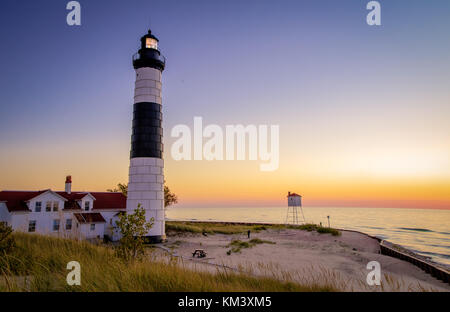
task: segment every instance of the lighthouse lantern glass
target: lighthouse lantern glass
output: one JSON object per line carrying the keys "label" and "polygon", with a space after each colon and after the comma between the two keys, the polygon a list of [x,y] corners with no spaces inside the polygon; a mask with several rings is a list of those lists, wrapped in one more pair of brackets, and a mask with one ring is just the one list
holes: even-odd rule
{"label": "lighthouse lantern glass", "polygon": [[146,38],[146,48],[158,49],[157,44],[157,40],[156,40],[152,38]]}

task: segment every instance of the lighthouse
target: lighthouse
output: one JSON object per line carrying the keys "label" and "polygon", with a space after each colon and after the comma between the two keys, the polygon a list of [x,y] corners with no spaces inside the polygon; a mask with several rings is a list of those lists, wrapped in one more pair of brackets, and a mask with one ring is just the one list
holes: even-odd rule
{"label": "lighthouse", "polygon": [[158,47],[159,40],[150,31],[141,38],[140,48],[133,58],[133,65],[136,75],[134,94],[132,129],[128,192],[126,208],[128,213],[133,213],[140,203],[145,212],[146,220],[154,223],[146,236],[146,242],[162,242],[165,238],[164,184],[163,162],[162,123],[162,105],[161,82],[162,72],[165,67],[165,59],[161,54]]}

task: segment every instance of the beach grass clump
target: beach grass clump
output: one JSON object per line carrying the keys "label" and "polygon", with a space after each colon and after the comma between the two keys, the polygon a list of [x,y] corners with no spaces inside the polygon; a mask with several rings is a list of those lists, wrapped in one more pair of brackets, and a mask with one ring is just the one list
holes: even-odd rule
{"label": "beach grass clump", "polygon": [[[143,260],[138,260],[127,262],[117,257],[111,247],[107,245],[94,245],[87,242],[46,236],[15,233],[16,247],[8,253],[2,254],[0,258],[0,291],[78,291],[89,292],[168,291],[313,291],[333,291],[333,287],[325,285],[310,285],[304,286],[291,281],[281,281],[277,279],[268,277],[257,277],[249,274],[229,272],[224,270],[215,272],[198,271],[185,267],[176,261],[163,261],[149,255]],[[81,286],[69,286],[66,281],[67,274],[71,272],[65,268],[70,261],[79,261],[81,268]]]}
{"label": "beach grass clump", "polygon": [[337,236],[341,235],[340,231],[336,229],[325,227],[311,223],[299,225],[293,225],[275,224],[269,225],[241,224],[222,222],[199,222],[177,221],[168,221],[166,224],[166,231],[168,235],[174,235],[182,233],[193,233],[216,234],[224,234],[228,235],[235,234],[244,234],[248,231],[257,232],[273,229],[273,230],[288,229],[304,230],[310,232],[315,231],[321,234],[325,234],[328,233]]}
{"label": "beach grass clump", "polygon": [[317,231],[318,226],[316,224],[308,223],[307,224],[297,225],[287,225],[288,228],[292,229],[296,229],[303,230],[311,232],[312,231]]}
{"label": "beach grass clump", "polygon": [[258,238],[255,238],[248,241],[234,240],[226,247],[231,247],[231,249],[227,251],[227,255],[231,255],[231,253],[240,253],[242,249],[251,248],[259,244],[265,244],[263,243],[270,244],[277,244],[274,242],[266,240],[262,240]]}
{"label": "beach grass clump", "polygon": [[333,228],[324,227],[320,226],[318,226],[316,231],[321,234],[330,234],[334,236],[340,236],[341,234],[342,233],[338,230]]}
{"label": "beach grass clump", "polygon": [[267,230],[268,228],[268,226],[264,225],[254,225],[253,228],[253,230],[258,232],[260,231]]}
{"label": "beach grass clump", "polygon": [[289,229],[292,229],[305,230],[310,232],[315,231],[319,233],[320,234],[330,234],[334,236],[340,236],[341,234],[342,233],[338,230],[330,227],[324,227],[320,225],[310,223],[299,225],[289,225],[285,226]]}
{"label": "beach grass clump", "polygon": [[229,223],[215,222],[199,222],[177,221],[167,221],[166,224],[166,231],[168,235],[183,233],[193,233],[216,234],[226,234],[224,235],[239,234],[246,233],[247,231],[258,232],[268,229],[270,227],[263,225],[250,225]]}
{"label": "beach grass clump", "polygon": [[254,238],[249,241],[249,243],[254,245],[261,244],[265,244],[263,243],[270,244],[277,244],[274,242],[266,240],[262,240],[258,238]]}
{"label": "beach grass clump", "polygon": [[179,232],[198,233],[202,233],[202,228],[198,226],[190,224],[183,222],[166,222],[166,232]]}

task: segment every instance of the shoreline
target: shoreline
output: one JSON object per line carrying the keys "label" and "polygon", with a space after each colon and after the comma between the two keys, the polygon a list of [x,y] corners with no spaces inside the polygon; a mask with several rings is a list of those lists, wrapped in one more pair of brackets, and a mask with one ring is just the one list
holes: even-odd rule
{"label": "shoreline", "polygon": [[[312,223],[328,225],[327,214],[330,218],[331,227],[360,231],[401,245],[422,256],[431,258],[433,262],[441,264],[450,271],[450,256],[448,246],[450,235],[446,220],[450,220],[450,210],[424,209],[410,209],[355,207],[303,207],[307,223]],[[231,206],[224,210],[213,207],[209,209],[195,208],[191,210],[181,208],[177,206],[167,208],[167,217],[176,220],[203,220],[207,222],[220,222],[225,221],[268,223],[284,224],[286,215],[286,207],[267,207],[262,205],[253,207],[237,207]]]}
{"label": "shoreline", "polygon": [[[368,239],[376,241],[378,249],[377,253],[386,257],[399,260],[404,263],[410,263],[424,273],[434,279],[439,280],[449,286],[450,286],[450,270],[443,264],[437,263],[426,257],[417,254],[400,245],[390,242],[378,237],[362,232],[354,230],[336,229],[342,232],[350,234],[351,233],[368,238]],[[276,223],[254,222],[242,222],[220,221],[181,220],[167,220],[170,222],[187,222],[193,224],[202,224],[220,225],[224,226],[228,225],[241,226],[277,226],[281,225]],[[354,247],[353,250],[357,250]]]}

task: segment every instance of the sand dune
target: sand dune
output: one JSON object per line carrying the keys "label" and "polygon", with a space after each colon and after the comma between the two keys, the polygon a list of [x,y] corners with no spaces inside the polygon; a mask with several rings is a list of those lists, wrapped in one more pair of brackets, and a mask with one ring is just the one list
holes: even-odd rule
{"label": "sand dune", "polygon": [[[165,246],[170,248],[172,254],[180,258],[183,264],[196,269],[213,271],[223,267],[232,270],[244,271],[257,275],[269,275],[285,280],[290,280],[302,283],[330,284],[341,290],[348,291],[450,291],[450,286],[436,279],[410,263],[387,256],[381,255],[378,241],[364,234],[348,231],[342,231],[342,236],[335,236],[299,230],[286,229],[278,230],[271,229],[257,233],[252,233],[251,238],[257,238],[275,243],[258,244],[251,248],[245,248],[237,253],[227,254],[230,242],[235,239],[243,241],[248,241],[247,235],[226,235],[220,234],[204,236],[200,234],[180,234],[169,237]],[[369,271],[366,266],[369,261],[378,261],[381,265],[382,280],[380,286],[369,286],[365,280]],[[204,249],[208,254],[205,259],[192,259],[192,252],[196,249]]]}

